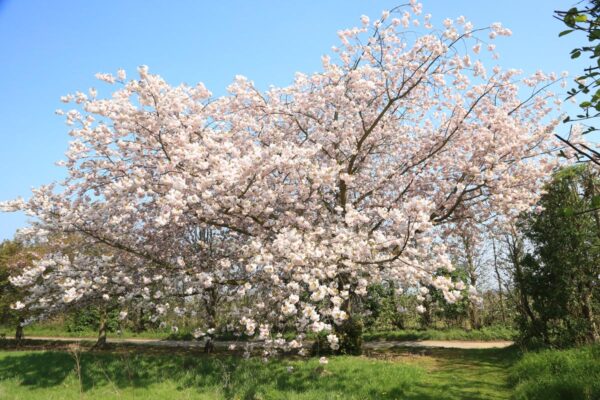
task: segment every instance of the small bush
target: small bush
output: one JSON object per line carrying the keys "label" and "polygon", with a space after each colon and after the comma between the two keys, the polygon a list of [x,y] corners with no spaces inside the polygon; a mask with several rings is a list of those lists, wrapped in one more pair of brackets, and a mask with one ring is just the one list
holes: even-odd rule
{"label": "small bush", "polygon": [[[101,310],[97,307],[92,306],[73,311],[67,318],[65,326],[67,332],[74,332],[97,331],[99,328]],[[106,328],[108,332],[116,332],[119,328],[119,321],[118,316],[119,310],[115,308],[108,313],[106,323]]]}

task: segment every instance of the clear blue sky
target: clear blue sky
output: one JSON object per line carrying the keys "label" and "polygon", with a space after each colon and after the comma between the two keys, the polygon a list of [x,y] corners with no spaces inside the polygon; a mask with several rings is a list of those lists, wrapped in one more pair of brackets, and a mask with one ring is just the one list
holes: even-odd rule
{"label": "clear blue sky", "polygon": [[[290,83],[296,71],[312,72],[320,69],[320,56],[338,44],[336,30],[358,25],[361,14],[378,17],[382,10],[394,7],[404,1],[372,0],[285,1],[247,0],[195,1],[109,0],[87,1],[77,0],[0,0],[0,200],[6,200],[21,196],[27,198],[32,188],[59,178],[64,174],[53,163],[63,157],[69,138],[62,117],[54,116],[54,110],[60,107],[59,96],[99,85],[93,76],[97,72],[113,72],[122,67],[132,74],[138,65],[147,64],[151,72],[160,74],[173,84],[203,82],[216,95],[222,94],[236,73],[246,75],[262,88]],[[576,0],[555,1],[551,0],[424,0],[424,13],[431,13],[436,27],[446,17],[464,15],[478,27],[499,21],[513,30],[513,37],[497,41],[501,65],[533,72],[539,69],[546,71],[580,71],[583,65],[571,62],[568,53],[577,43],[576,37],[556,38],[562,27],[552,16],[553,9],[568,9]],[[0,239],[11,238],[16,229],[27,224],[23,214],[0,214]]]}

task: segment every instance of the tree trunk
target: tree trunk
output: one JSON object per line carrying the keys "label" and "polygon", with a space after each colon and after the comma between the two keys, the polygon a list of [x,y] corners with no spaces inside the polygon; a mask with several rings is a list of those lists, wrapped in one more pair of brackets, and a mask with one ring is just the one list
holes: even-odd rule
{"label": "tree trunk", "polygon": [[509,256],[514,269],[513,273],[514,273],[515,284],[518,297],[518,308],[520,313],[529,323],[530,329],[544,339],[542,340],[547,341],[547,335],[545,323],[537,319],[530,305],[528,296],[524,286],[524,277],[521,262],[523,255],[522,243],[518,237],[513,232],[512,241],[509,234],[506,239],[509,250]]}
{"label": "tree trunk", "polygon": [[[463,239],[463,244],[465,249],[466,263],[467,264],[466,268],[469,279],[470,286],[477,287],[477,274],[473,251],[474,251],[471,245],[469,238],[465,236]],[[473,300],[469,300],[468,314],[469,314],[470,325],[472,329],[481,329],[481,324],[477,308],[477,304]]]}
{"label": "tree trunk", "polygon": [[23,318],[20,318],[16,328],[15,335],[15,341],[18,343],[22,341],[24,337],[23,322]]}
{"label": "tree trunk", "polygon": [[499,300],[501,315],[502,324],[506,326],[506,319],[504,305],[503,294],[502,283],[500,274],[497,261],[497,255],[495,243],[495,239],[492,239],[493,254],[494,262],[494,270],[496,275],[498,286],[498,290]]}
{"label": "tree trunk", "polygon": [[334,331],[339,339],[339,352],[343,354],[356,355],[362,354],[362,350],[363,338],[362,339],[363,327],[362,322],[354,318],[350,314],[349,318],[340,325],[334,325]]}
{"label": "tree trunk", "polygon": [[469,317],[470,325],[471,329],[479,330],[481,327],[481,325],[478,311],[477,310],[476,306],[472,301],[469,307]]}
{"label": "tree trunk", "polygon": [[206,341],[204,347],[204,353],[209,354],[213,352],[214,352],[214,342],[211,336],[207,336],[205,339]]}
{"label": "tree trunk", "polygon": [[423,305],[425,309],[425,311],[419,315],[419,320],[421,328],[422,329],[427,329],[431,327],[433,321],[432,312],[433,303],[426,299],[423,301]]}
{"label": "tree trunk", "polygon": [[405,327],[404,316],[398,310],[397,298],[395,289],[393,284],[390,283],[391,287],[391,293],[390,293],[392,305],[394,310],[392,324],[393,322],[394,327],[401,330],[405,329]]}
{"label": "tree trunk", "polygon": [[[205,308],[207,315],[207,321],[209,330],[215,330],[217,326],[217,309],[219,302],[219,296],[217,288],[214,287],[208,290],[208,297],[204,297],[203,300]],[[205,338],[206,342],[205,341],[204,352],[208,354],[214,352],[214,342],[212,336],[212,334],[208,334]]]}
{"label": "tree trunk", "polygon": [[362,346],[363,340],[362,336],[363,332],[363,326],[362,322],[353,316],[351,299],[349,298],[342,303],[341,311],[345,311],[348,317],[341,325],[334,324],[334,331],[339,340],[339,352],[343,354],[356,355],[362,354]]}
{"label": "tree trunk", "polygon": [[144,311],[143,307],[139,307],[136,317],[135,326],[135,330],[137,333],[144,332],[146,329],[144,317]]}
{"label": "tree trunk", "polygon": [[600,342],[600,336],[597,325],[595,319],[592,302],[592,294],[591,290],[586,290],[583,296],[582,308],[582,312],[584,316],[588,322],[590,326],[588,334],[588,338],[592,343],[596,343]]}
{"label": "tree trunk", "polygon": [[107,323],[107,311],[105,307],[104,306],[101,310],[100,319],[98,339],[94,347],[102,348],[106,346],[107,342],[106,321]]}
{"label": "tree trunk", "polygon": [[524,289],[523,280],[523,273],[521,267],[520,260],[516,259],[513,259],[513,264],[515,268],[515,279],[517,286],[519,294],[520,306],[521,309],[531,322],[535,324],[536,318],[530,306],[528,297]]}

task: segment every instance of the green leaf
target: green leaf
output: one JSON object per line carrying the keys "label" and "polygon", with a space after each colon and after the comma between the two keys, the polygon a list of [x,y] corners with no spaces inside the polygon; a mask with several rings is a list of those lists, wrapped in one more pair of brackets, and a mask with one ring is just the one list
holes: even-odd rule
{"label": "green leaf", "polygon": [[574,215],[574,211],[572,207],[566,207],[562,209],[564,216],[569,217],[573,216]]}
{"label": "green leaf", "polygon": [[600,31],[599,29],[595,29],[589,33],[589,37],[590,41],[598,39],[600,39]]}
{"label": "green leaf", "polygon": [[591,106],[593,104],[589,101],[585,101],[581,103],[580,102],[580,107],[583,108],[587,108]]}
{"label": "green leaf", "polygon": [[571,54],[571,59],[575,59],[579,57],[581,55],[581,51],[577,50],[575,51]]}
{"label": "green leaf", "polygon": [[587,20],[587,16],[583,14],[579,14],[581,15],[574,16],[576,17],[574,18],[576,22],[586,22]]}
{"label": "green leaf", "polygon": [[596,208],[600,207],[600,195],[595,195],[597,196],[593,196],[591,200],[591,204],[592,208]]}
{"label": "green leaf", "polygon": [[574,31],[573,29],[569,29],[571,30],[566,30],[559,33],[559,37],[561,37],[570,33]]}

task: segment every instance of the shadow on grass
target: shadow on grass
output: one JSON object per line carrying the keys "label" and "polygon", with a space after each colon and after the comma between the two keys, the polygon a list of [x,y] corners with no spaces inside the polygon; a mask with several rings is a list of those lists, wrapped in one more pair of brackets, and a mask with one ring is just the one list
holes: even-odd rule
{"label": "shadow on grass", "polygon": [[59,353],[49,352],[47,353],[38,353],[14,356],[10,356],[0,359],[0,380],[13,379],[18,379],[22,385],[38,388],[60,385],[68,375],[73,372],[74,362],[72,358],[66,353]]}
{"label": "shadow on grass", "polygon": [[[120,388],[131,386],[140,387],[170,379],[182,381],[193,371],[194,383],[200,385],[217,381],[222,374],[223,366],[237,362],[235,358],[219,360],[215,358],[196,358],[178,355],[172,357],[156,355],[138,354],[130,352],[115,353],[102,353],[84,352],[80,354],[81,359],[83,388],[88,390],[95,386],[112,384]],[[72,355],[64,352],[52,352],[17,353],[0,359],[0,380],[17,378],[22,385],[34,388],[44,388],[59,385],[70,375],[75,376],[75,361]]]}
{"label": "shadow on grass", "polygon": [[[417,349],[395,348],[385,353],[414,354],[414,360],[410,362],[388,362],[362,357],[336,357],[325,367],[319,365],[317,360],[295,361],[289,359],[275,360],[265,363],[257,359],[246,360],[235,356],[208,356],[201,354],[150,354],[124,351],[120,353],[94,352],[81,352],[82,382],[84,391],[90,391],[95,387],[109,385],[121,389],[144,387],[169,381],[181,390],[191,388],[201,391],[218,391],[227,399],[235,398],[250,399],[267,397],[283,399],[303,394],[304,398],[328,398],[334,395],[341,398],[406,399],[412,400],[455,399],[502,399],[507,389],[503,372],[519,357],[515,349],[462,350],[450,349]],[[17,379],[21,385],[34,389],[60,386],[68,377],[75,378],[75,363],[72,355],[62,352],[24,352],[5,355],[0,358],[0,380]]]}

